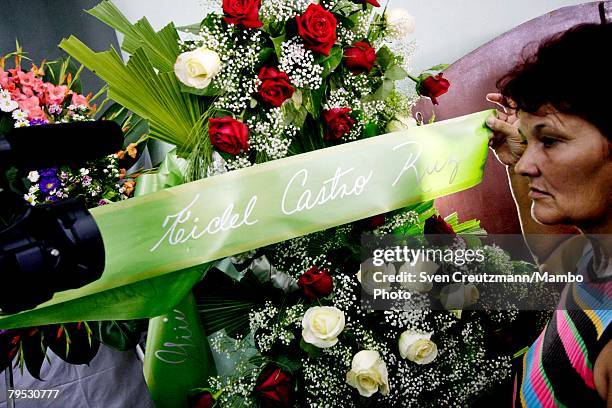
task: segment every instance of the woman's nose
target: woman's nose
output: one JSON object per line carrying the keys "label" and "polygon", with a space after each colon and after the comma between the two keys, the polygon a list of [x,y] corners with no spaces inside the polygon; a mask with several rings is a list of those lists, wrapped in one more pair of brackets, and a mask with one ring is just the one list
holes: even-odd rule
{"label": "woman's nose", "polygon": [[525,176],[532,177],[539,175],[539,170],[536,155],[536,153],[533,148],[531,148],[528,146],[518,161],[515,166],[515,173]]}

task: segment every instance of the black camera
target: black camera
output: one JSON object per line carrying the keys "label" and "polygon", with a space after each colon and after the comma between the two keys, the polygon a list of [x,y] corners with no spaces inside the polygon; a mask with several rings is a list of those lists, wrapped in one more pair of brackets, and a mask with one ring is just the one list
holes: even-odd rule
{"label": "black camera", "polygon": [[0,310],[4,313],[14,313],[32,308],[51,299],[55,292],[78,288],[99,279],[104,269],[105,259],[104,244],[95,220],[80,199],[69,199],[32,207],[17,193],[12,190],[6,175],[9,169],[15,168],[19,171],[33,170],[60,164],[76,164],[102,157],[120,150],[123,142],[123,135],[119,125],[111,121],[91,121],[35,126],[16,129],[5,135],[0,135]]}

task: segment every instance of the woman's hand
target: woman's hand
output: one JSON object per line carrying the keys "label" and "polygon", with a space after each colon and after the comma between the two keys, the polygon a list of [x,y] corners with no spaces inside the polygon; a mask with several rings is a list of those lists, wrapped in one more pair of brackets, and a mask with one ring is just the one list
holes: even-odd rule
{"label": "woman's hand", "polygon": [[512,166],[517,163],[525,149],[522,139],[518,129],[519,121],[515,107],[511,101],[507,101],[500,93],[490,93],[485,98],[498,106],[497,115],[488,117],[486,122],[487,126],[493,130],[493,134],[489,141],[489,145],[494,151],[499,161],[503,164],[508,166]]}

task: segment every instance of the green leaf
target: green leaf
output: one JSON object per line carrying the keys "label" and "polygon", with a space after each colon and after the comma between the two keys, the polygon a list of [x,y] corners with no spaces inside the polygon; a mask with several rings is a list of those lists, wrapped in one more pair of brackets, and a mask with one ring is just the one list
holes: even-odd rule
{"label": "green leaf", "polygon": [[184,32],[194,34],[198,34],[200,31],[201,27],[201,23],[195,23],[193,24],[176,27],[176,30],[180,32]]}
{"label": "green leaf", "polygon": [[320,115],[322,110],[323,100],[325,93],[325,85],[322,85],[319,89],[315,90],[303,91],[303,97],[302,103],[306,108],[309,113],[315,118],[318,118]]}
{"label": "green leaf", "polygon": [[364,101],[385,100],[392,93],[395,88],[395,81],[385,78],[382,83],[377,90],[373,93],[363,98]]}
{"label": "green leaf", "polygon": [[397,65],[391,65],[385,72],[385,77],[386,79],[395,80],[395,81],[404,79],[408,77],[408,73],[401,67]]}
{"label": "green leaf", "polygon": [[129,119],[128,123],[126,123],[129,127],[125,135],[124,143],[123,148],[126,148],[130,143],[134,143],[138,142],[141,138],[149,132],[149,125],[148,121],[136,115],[132,115]]}
{"label": "green leaf", "polygon": [[278,59],[280,59],[282,54],[282,44],[285,40],[287,35],[283,34],[279,36],[271,38],[273,45],[274,43],[274,48]]}
{"label": "green leaf", "polygon": [[306,352],[309,356],[310,358],[315,359],[320,356],[321,352],[322,352],[321,349],[320,349],[313,345],[309,343],[305,342],[303,338],[301,338],[300,343],[300,348]]}
{"label": "green leaf", "polygon": [[286,371],[290,373],[295,373],[302,369],[303,365],[299,360],[293,359],[289,356],[284,354],[280,354],[274,361],[277,365]]}
{"label": "green leaf", "polygon": [[336,14],[336,18],[342,25],[348,29],[352,29],[355,27],[356,23],[354,20],[341,14]]}
{"label": "green leaf", "polygon": [[275,53],[275,48],[270,47],[266,47],[259,53],[258,58],[259,62],[263,64],[271,58],[276,52]]}
{"label": "green leaf", "polygon": [[424,71],[442,71],[448,68],[449,64],[438,64]]}
{"label": "green leaf", "polygon": [[180,52],[178,44],[179,36],[172,22],[157,33],[145,17],[132,25],[127,18],[122,14],[116,6],[109,1],[104,1],[87,12],[124,35],[124,40],[122,45],[122,49],[131,54],[135,54],[138,49],[142,49],[149,59],[152,65],[161,72],[172,72],[175,61]]}
{"label": "green leaf", "polygon": [[371,137],[379,135],[379,131],[378,126],[375,122],[370,122],[366,124],[364,128],[363,135],[366,138]]}
{"label": "green leaf", "polygon": [[331,74],[338,66],[341,63],[343,55],[343,51],[341,47],[335,46],[330,50],[330,55],[322,59],[319,63],[321,65],[325,68],[322,74],[322,77],[325,78]]}
{"label": "green leaf", "polygon": [[212,82],[206,87],[201,89],[190,87],[186,85],[181,82],[179,82],[180,87],[182,92],[183,92],[199,96],[214,96],[221,95],[225,92],[222,89],[218,88],[214,82]]}
{"label": "green leaf", "polygon": [[308,114],[308,110],[302,104],[298,110],[293,103],[284,103],[281,108],[283,112],[285,119],[285,123],[292,124],[298,128],[302,128]]}
{"label": "green leaf", "polygon": [[147,327],[147,320],[132,320],[130,321],[101,321],[92,323],[93,336],[106,345],[120,351],[125,351],[133,349],[138,345],[142,333]]}
{"label": "green leaf", "polygon": [[387,46],[382,46],[379,50],[376,55],[376,62],[380,65],[383,70],[383,71],[387,69],[395,59],[394,55],[391,51]]}

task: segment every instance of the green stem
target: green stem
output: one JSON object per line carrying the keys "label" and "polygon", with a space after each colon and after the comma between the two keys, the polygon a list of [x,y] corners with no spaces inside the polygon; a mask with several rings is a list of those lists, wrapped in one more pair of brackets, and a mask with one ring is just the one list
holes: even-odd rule
{"label": "green stem", "polygon": [[415,82],[418,83],[419,81],[419,79],[418,78],[414,76],[409,73],[407,73],[408,78],[409,78]]}

